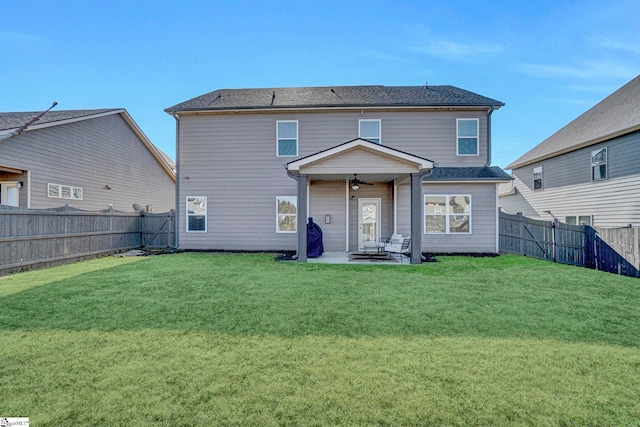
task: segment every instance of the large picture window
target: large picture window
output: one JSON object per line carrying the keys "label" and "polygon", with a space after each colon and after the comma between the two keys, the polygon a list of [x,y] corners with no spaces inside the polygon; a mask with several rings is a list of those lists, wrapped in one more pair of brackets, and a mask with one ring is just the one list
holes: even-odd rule
{"label": "large picture window", "polygon": [[479,153],[479,119],[457,119],[457,155],[462,156],[477,156]]}
{"label": "large picture window", "polygon": [[294,157],[298,155],[298,121],[277,121],[277,156],[282,157]]}
{"label": "large picture window", "polygon": [[194,197],[186,197],[187,223],[187,232],[206,232],[207,228],[207,197],[201,196]]}
{"label": "large picture window", "polygon": [[607,148],[605,147],[598,150],[591,151],[591,162],[592,176],[592,180],[601,180],[607,178]]}
{"label": "large picture window", "polygon": [[381,120],[377,119],[372,120],[368,119],[366,120],[359,120],[359,137],[375,143],[381,144]]}
{"label": "large picture window", "polygon": [[297,196],[278,196],[276,199],[277,210],[276,217],[276,233],[295,233],[297,230]]}
{"label": "large picture window", "polygon": [[424,222],[424,233],[442,233],[446,234],[463,233],[471,233],[471,195],[424,195],[425,204],[424,213],[425,217]]}

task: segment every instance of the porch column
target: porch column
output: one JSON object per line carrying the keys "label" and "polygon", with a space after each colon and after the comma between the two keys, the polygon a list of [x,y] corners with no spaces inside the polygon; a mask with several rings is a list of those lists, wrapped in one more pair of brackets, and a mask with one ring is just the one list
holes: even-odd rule
{"label": "porch column", "polygon": [[421,264],[422,238],[422,181],[420,173],[412,173],[411,176],[411,261],[410,259],[411,264]]}
{"label": "porch column", "polygon": [[306,228],[308,214],[307,209],[307,174],[302,174],[298,176],[297,185],[297,248],[298,262],[307,262],[307,226]]}

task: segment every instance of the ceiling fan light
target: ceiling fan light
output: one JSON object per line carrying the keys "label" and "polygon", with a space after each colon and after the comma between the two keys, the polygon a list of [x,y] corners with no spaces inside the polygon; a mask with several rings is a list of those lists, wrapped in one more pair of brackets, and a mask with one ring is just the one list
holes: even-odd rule
{"label": "ceiling fan light", "polygon": [[357,191],[359,189],[359,185],[357,184],[353,184],[351,188],[352,188],[353,191]]}

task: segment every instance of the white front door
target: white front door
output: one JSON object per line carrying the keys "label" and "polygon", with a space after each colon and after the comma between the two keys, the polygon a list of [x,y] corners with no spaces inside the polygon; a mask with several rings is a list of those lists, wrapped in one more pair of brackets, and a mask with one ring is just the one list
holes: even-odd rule
{"label": "white front door", "polygon": [[363,250],[368,245],[379,242],[380,236],[381,221],[380,216],[381,198],[361,198],[358,202],[358,246],[359,250]]}
{"label": "white front door", "polygon": [[17,182],[0,182],[0,203],[5,205],[19,207],[19,190]]}

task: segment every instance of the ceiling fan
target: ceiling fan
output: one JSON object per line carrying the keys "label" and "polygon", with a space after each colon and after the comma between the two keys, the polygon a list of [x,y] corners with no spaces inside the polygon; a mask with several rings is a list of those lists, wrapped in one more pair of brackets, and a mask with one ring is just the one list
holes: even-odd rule
{"label": "ceiling fan", "polygon": [[374,185],[374,184],[362,181],[357,178],[357,174],[354,174],[354,177],[350,182],[352,190],[356,191],[359,189],[360,185]]}

